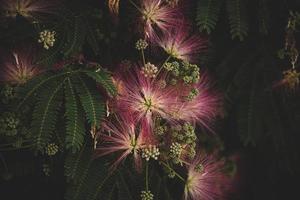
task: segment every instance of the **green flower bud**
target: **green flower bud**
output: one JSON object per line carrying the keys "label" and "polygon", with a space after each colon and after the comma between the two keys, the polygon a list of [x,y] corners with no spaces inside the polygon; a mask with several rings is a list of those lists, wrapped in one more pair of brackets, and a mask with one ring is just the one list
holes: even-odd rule
{"label": "green flower bud", "polygon": [[152,191],[147,190],[149,191],[141,191],[141,195],[139,196],[141,196],[141,200],[153,200],[154,199],[154,195],[150,192]]}
{"label": "green flower bud", "polygon": [[57,144],[53,143],[49,144],[48,144],[46,148],[46,153],[48,156],[52,156],[56,154],[58,152],[59,148]]}

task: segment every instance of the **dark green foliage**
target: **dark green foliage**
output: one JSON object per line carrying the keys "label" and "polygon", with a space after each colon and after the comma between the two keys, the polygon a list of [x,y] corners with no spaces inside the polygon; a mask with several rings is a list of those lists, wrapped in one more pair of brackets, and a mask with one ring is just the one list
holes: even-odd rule
{"label": "dark green foliage", "polygon": [[202,1],[198,1],[197,11],[196,22],[200,30],[200,31],[204,31],[208,33],[209,34],[215,29],[219,16],[220,9],[223,2],[223,0],[200,0]]}
{"label": "dark green foliage", "polygon": [[65,168],[65,172],[64,173],[67,178],[68,181],[72,181],[76,183],[76,182],[80,181],[80,178],[82,174],[81,172],[88,166],[91,159],[92,150],[88,143],[85,143],[79,152],[75,153],[69,152],[68,153],[66,156],[64,168]]}
{"label": "dark green foliage", "polygon": [[269,31],[270,15],[268,7],[268,5],[266,5],[270,2],[267,0],[260,0],[259,3],[258,7],[259,11],[258,10],[259,18],[258,16],[259,24],[259,30],[261,34],[267,35]]}
{"label": "dark green foliage", "polygon": [[227,0],[227,10],[230,27],[230,31],[232,38],[233,39],[237,38],[241,41],[244,40],[245,36],[247,36],[248,32],[248,23],[246,17],[246,4],[245,0]]}
{"label": "dark green foliage", "polygon": [[63,52],[65,57],[71,57],[69,56],[74,55],[77,53],[81,51],[81,47],[82,47],[85,41],[86,34],[86,30],[85,23],[81,17],[77,16],[72,16],[68,21],[67,19],[66,24],[64,24],[64,31],[67,35],[66,38],[67,38],[64,42]]}
{"label": "dark green foliage", "polygon": [[134,200],[133,195],[132,197],[132,193],[129,188],[130,183],[129,185],[125,180],[125,178],[123,174],[121,173],[119,173],[117,185],[118,187],[118,196],[120,200]]}
{"label": "dark green foliage", "polygon": [[78,92],[82,106],[83,106],[86,116],[86,118],[93,128],[94,127],[99,127],[101,120],[105,115],[105,107],[103,101],[103,99],[95,87],[91,82],[84,82],[82,77],[80,76],[76,77],[77,80],[76,89],[77,93]]}
{"label": "dark green foliage", "polygon": [[85,145],[85,147],[81,151],[76,154],[69,154],[65,166],[66,171],[65,173],[69,180],[70,184],[65,196],[66,200],[86,199],[93,200],[102,199],[101,196],[108,195],[108,200],[111,196],[111,192],[106,193],[107,190],[102,190],[105,188],[112,187],[114,184],[114,175],[108,172],[108,168],[104,161],[100,159],[93,159],[92,154],[92,150],[89,145]]}
{"label": "dark green foliage", "polygon": [[57,116],[58,115],[62,97],[62,92],[63,84],[65,80],[61,80],[61,82],[52,81],[45,86],[44,90],[39,93],[38,101],[33,112],[33,117],[32,121],[31,130],[35,137],[35,149],[42,152],[47,144],[50,140],[55,128]]}
{"label": "dark green foliage", "polygon": [[92,78],[98,83],[104,87],[107,91],[107,93],[111,95],[111,96],[115,96],[117,93],[116,89],[113,85],[112,79],[111,78],[107,71],[101,70],[101,68],[99,68],[99,71],[95,73],[96,72],[87,71],[86,74]]}
{"label": "dark green foliage", "polygon": [[85,131],[84,122],[84,118],[82,113],[82,109],[80,108],[78,104],[78,100],[76,95],[75,90],[70,78],[67,78],[65,86],[65,93],[66,115],[67,120],[66,135],[66,150],[71,149],[73,153],[77,151],[81,148],[84,141]]}
{"label": "dark green foliage", "polygon": [[[20,91],[20,95],[23,99],[19,105],[20,109],[29,100],[31,100],[31,105],[35,105],[33,114],[33,118],[31,132],[36,136],[36,150],[42,152],[44,147],[49,143],[51,139],[55,138],[59,139],[59,144],[64,141],[66,150],[70,150],[74,153],[80,150],[86,138],[85,119],[89,122],[90,126],[88,127],[99,127],[102,119],[105,115],[105,108],[104,100],[100,93],[96,87],[96,83],[89,77],[95,77],[103,88],[107,91],[113,93],[115,89],[109,74],[103,70],[99,68],[100,72],[82,69],[68,69],[60,71],[57,73],[46,73],[39,76],[28,82]],[[65,120],[66,132],[64,136],[60,135],[54,130],[56,126],[57,118],[59,118],[58,113],[65,111]],[[64,93],[64,104],[62,101]],[[85,112],[85,118],[83,112]]]}

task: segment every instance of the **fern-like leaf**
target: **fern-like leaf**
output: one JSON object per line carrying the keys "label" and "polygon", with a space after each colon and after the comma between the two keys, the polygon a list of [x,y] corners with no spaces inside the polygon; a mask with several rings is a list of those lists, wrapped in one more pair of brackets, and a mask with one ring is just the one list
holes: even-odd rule
{"label": "fern-like leaf", "polygon": [[82,112],[79,106],[78,105],[77,99],[74,88],[70,78],[67,78],[65,86],[65,98],[66,116],[67,120],[66,125],[66,149],[71,149],[73,153],[77,151],[82,147],[84,140],[85,129],[84,128],[84,118],[82,114]]}
{"label": "fern-like leaf", "polygon": [[104,88],[105,88],[109,95],[110,94],[111,96],[115,96],[117,93],[116,89],[112,81],[111,75],[107,72],[101,69],[100,70],[99,72],[89,71],[86,72],[87,75],[92,78]]}
{"label": "fern-like leaf", "polygon": [[90,162],[88,166],[81,171],[82,176],[80,177],[79,181],[69,187],[65,196],[67,200],[80,200],[84,199],[95,200],[99,199],[101,193],[103,197],[105,193],[104,189],[109,189],[105,186],[111,186],[114,184],[113,175],[108,172],[108,168],[103,161],[104,160],[90,160],[93,162]]}
{"label": "fern-like leaf", "polygon": [[218,20],[219,14],[219,13],[223,0],[200,0],[202,1],[198,1],[197,10],[196,22],[201,32],[202,31],[206,31],[209,35],[215,28]]}
{"label": "fern-like leaf", "polygon": [[92,83],[80,76],[79,77],[78,75],[76,80],[79,82],[76,85],[76,90],[78,93],[83,107],[88,121],[91,125],[92,126],[98,127],[100,124],[101,120],[105,115],[105,106],[102,98],[100,94]]}
{"label": "fern-like leaf", "polygon": [[49,84],[47,89],[45,89],[39,94],[39,98],[37,104],[34,109],[33,116],[31,132],[35,135],[35,144],[36,150],[42,152],[47,144],[50,140],[54,131],[57,119],[58,111],[62,96],[62,88],[64,81],[59,82],[54,81]]}
{"label": "fern-like leaf", "polygon": [[84,44],[86,33],[86,28],[84,23],[81,17],[77,16],[73,16],[72,21],[67,23],[65,27],[67,29],[65,30],[67,34],[65,43],[63,51],[65,56],[67,57],[71,56],[76,53],[78,53],[81,49],[83,44]]}
{"label": "fern-like leaf", "polygon": [[118,196],[119,198],[117,199],[124,200],[132,200],[135,198],[133,198],[129,188],[129,186],[126,182],[124,178],[123,174],[119,173],[117,185],[118,187]]}
{"label": "fern-like leaf", "polygon": [[268,3],[267,0],[260,0],[259,3],[258,12],[259,18],[258,16],[259,24],[259,30],[262,34],[266,35],[268,34],[269,26],[270,15],[269,10],[267,4]]}
{"label": "fern-like leaf", "polygon": [[245,13],[246,13],[245,5],[245,1],[243,0],[227,0],[227,9],[230,27],[230,31],[232,38],[233,39],[237,38],[241,41],[243,41],[245,37],[248,33],[248,25]]}
{"label": "fern-like leaf", "polygon": [[83,174],[84,169],[88,168],[92,159],[91,157],[92,153],[92,148],[86,143],[85,143],[79,152],[75,153],[69,152],[68,153],[66,157],[65,164],[64,169],[65,167],[65,172],[64,172],[66,177],[69,182],[75,182],[75,183],[79,182]]}
{"label": "fern-like leaf", "polygon": [[26,84],[20,91],[20,96],[22,97],[22,101],[19,103],[18,108],[19,108],[31,98],[29,97],[31,97],[38,93],[43,87],[43,86],[47,85],[48,82],[62,77],[66,75],[67,73],[54,74],[52,73],[47,73],[36,77],[28,82]]}
{"label": "fern-like leaf", "polygon": [[85,19],[87,31],[86,36],[86,41],[92,49],[95,55],[98,55],[100,50],[100,49],[94,29],[93,28],[89,21],[90,20]]}

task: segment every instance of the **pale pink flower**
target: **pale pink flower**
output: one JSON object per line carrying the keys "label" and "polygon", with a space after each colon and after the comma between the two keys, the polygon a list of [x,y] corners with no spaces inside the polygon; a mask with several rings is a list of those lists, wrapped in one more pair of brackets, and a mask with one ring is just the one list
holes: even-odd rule
{"label": "pale pink flower", "polygon": [[172,7],[162,0],[142,0],[141,2],[141,6],[140,10],[142,13],[142,19],[144,26],[144,30],[147,38],[151,41],[153,41],[160,33],[167,32],[171,27],[176,26],[177,22],[180,17],[178,10]]}
{"label": "pale pink flower", "polygon": [[115,121],[107,121],[103,123],[101,132],[97,133],[98,142],[97,143],[96,156],[102,156],[114,153],[118,153],[120,154],[111,166],[111,170],[114,170],[120,162],[122,162],[128,156],[132,154],[134,159],[135,166],[139,171],[141,168],[141,159],[140,150],[145,147],[153,141],[150,134],[148,133],[149,129],[147,128],[146,124],[142,124],[139,126],[135,125],[130,115],[124,116],[117,116]]}
{"label": "pale pink flower", "polygon": [[2,9],[5,13],[7,17],[11,17],[22,16],[32,21],[34,21],[38,20],[45,15],[49,14],[54,13],[57,6],[57,1],[55,0],[51,1],[41,0],[1,0],[0,3]]}
{"label": "pale pink flower", "polygon": [[2,81],[7,82],[14,84],[23,84],[41,72],[41,71],[38,66],[33,63],[34,61],[34,52],[30,50],[26,52],[25,50],[20,50],[12,53],[12,55],[5,61],[4,62],[3,67],[1,71]]}
{"label": "pale pink flower", "polygon": [[196,156],[194,160],[187,166],[187,171],[188,171],[186,183],[184,193],[184,200],[215,200],[224,198],[230,186],[229,182],[226,176],[222,171],[224,168],[224,160],[217,160],[214,155],[206,155],[205,153],[199,152]]}
{"label": "pale pink flower", "polygon": [[175,89],[170,87],[161,88],[158,84],[159,80],[154,82],[153,79],[145,77],[138,69],[132,70],[127,73],[124,73],[120,76],[116,78],[118,85],[118,89],[117,105],[118,109],[122,112],[129,112],[134,118],[136,122],[142,121],[146,121],[151,127],[152,124],[153,116],[159,116],[170,121],[174,120],[172,114],[174,113],[176,106],[175,106],[178,101],[177,94]]}
{"label": "pale pink flower", "polygon": [[178,108],[176,114],[177,119],[194,123],[197,123],[202,126],[212,131],[212,123],[217,116],[221,114],[222,106],[222,100],[221,95],[217,92],[215,90],[212,86],[211,82],[207,74],[202,74],[200,78],[199,82],[189,87],[184,84],[180,87],[181,94],[186,98],[189,94],[189,93],[193,88],[197,90],[198,94],[193,98],[189,100],[185,99],[182,103]]}
{"label": "pale pink flower", "polygon": [[197,56],[205,49],[207,41],[198,35],[196,34],[191,34],[190,29],[187,25],[182,22],[179,21],[177,26],[172,28],[171,30],[167,32],[157,40],[158,45],[162,48],[164,49],[164,51],[174,58],[185,61],[189,62],[193,62],[197,60]]}

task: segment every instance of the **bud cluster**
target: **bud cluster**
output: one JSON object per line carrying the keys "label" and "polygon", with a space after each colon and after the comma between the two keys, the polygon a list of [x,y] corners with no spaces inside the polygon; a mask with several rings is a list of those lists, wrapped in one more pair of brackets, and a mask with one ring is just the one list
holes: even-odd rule
{"label": "bud cluster", "polygon": [[197,88],[193,88],[193,90],[192,88],[187,97],[188,102],[189,101],[190,101],[194,99],[196,96],[197,98],[198,93],[199,95],[199,90]]}
{"label": "bud cluster", "polygon": [[173,78],[171,79],[172,83],[170,84],[175,85],[178,79],[179,80],[184,80],[182,81],[186,84],[191,84],[196,83],[199,81],[200,77],[200,70],[198,66],[194,64],[191,64],[187,62],[183,62],[179,63],[176,61],[172,62],[168,62],[163,65],[164,69],[169,72],[173,75]]}
{"label": "bud cluster", "polygon": [[157,160],[159,155],[160,155],[160,152],[158,147],[155,146],[157,145],[150,145],[146,148],[142,149],[142,157],[146,159],[146,161],[149,161],[151,157],[152,158],[155,160]]}
{"label": "bud cluster", "polygon": [[153,200],[154,199],[154,195],[150,192],[152,191],[147,190],[149,191],[142,191],[140,197],[141,195],[141,200]]}
{"label": "bud cluster", "polygon": [[55,155],[58,151],[59,149],[58,145],[54,143],[51,143],[47,145],[46,150],[45,150],[47,155],[51,156]]}
{"label": "bud cluster", "polygon": [[8,102],[16,97],[16,94],[14,90],[14,87],[11,86],[7,84],[6,85],[5,84],[1,90],[1,96],[3,97],[2,100],[3,103],[8,103]]}
{"label": "bud cluster", "polygon": [[20,120],[19,119],[16,115],[16,114],[10,112],[6,112],[1,115],[0,122],[0,134],[3,134],[7,136],[13,136],[17,135],[18,129],[18,125],[20,124]]}
{"label": "bud cluster", "polygon": [[43,44],[43,47],[48,50],[49,48],[54,46],[56,32],[55,31],[45,30],[41,32],[40,31],[38,42]]}
{"label": "bud cluster", "polygon": [[146,65],[142,67],[141,73],[146,77],[153,78],[155,77],[157,72],[158,72],[158,68],[154,65],[149,62],[145,64]]}
{"label": "bud cluster", "polygon": [[148,43],[144,40],[143,39],[139,39],[136,43],[136,46],[135,46],[137,50],[144,50],[148,47]]}

